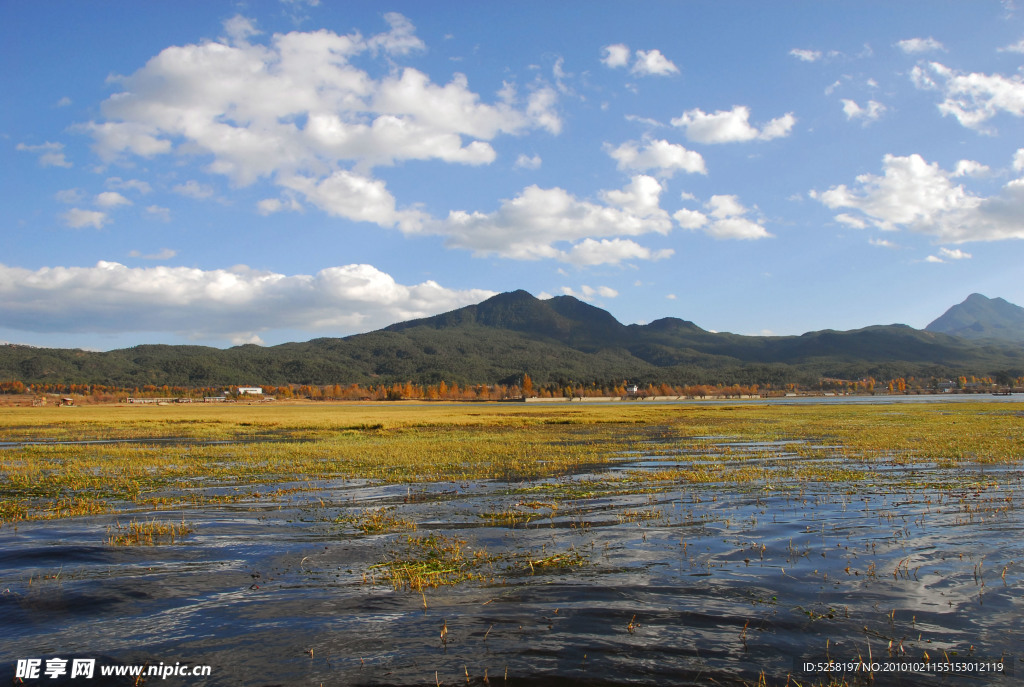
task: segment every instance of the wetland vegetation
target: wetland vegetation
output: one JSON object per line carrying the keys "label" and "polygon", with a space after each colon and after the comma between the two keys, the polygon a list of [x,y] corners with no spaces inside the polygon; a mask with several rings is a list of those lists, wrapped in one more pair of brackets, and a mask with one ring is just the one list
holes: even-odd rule
{"label": "wetland vegetation", "polygon": [[[970,676],[925,671],[874,676],[880,684],[1011,684],[1020,664],[1022,489],[1024,407],[1017,403],[781,404],[756,402],[712,405],[310,404],[0,409],[0,618],[11,631],[2,664],[52,651],[129,662],[184,660],[214,665],[212,676],[188,684],[542,684],[549,681],[680,684],[862,684],[866,675],[850,672],[832,678],[800,669],[805,661],[873,659],[1002,661],[1003,671]],[[81,632],[96,621],[110,625],[102,641]]]}

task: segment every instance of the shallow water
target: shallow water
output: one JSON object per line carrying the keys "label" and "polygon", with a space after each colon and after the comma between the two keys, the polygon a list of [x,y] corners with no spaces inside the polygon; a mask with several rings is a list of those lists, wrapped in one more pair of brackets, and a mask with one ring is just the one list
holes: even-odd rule
{"label": "shallow water", "polygon": [[[763,673],[767,684],[828,682],[824,674],[806,671],[807,662],[870,660],[878,663],[874,685],[1017,685],[1024,674],[1024,559],[1020,469],[971,466],[953,469],[871,465],[880,477],[872,483],[753,484],[749,487],[644,483],[644,470],[693,465],[708,456],[623,455],[607,472],[520,483],[484,482],[378,486],[353,481],[324,483],[275,501],[134,514],[135,519],[191,523],[196,531],[174,545],[117,548],[103,543],[117,515],[25,523],[0,529],[0,668],[13,677],[18,659],[95,658],[98,664],[209,665],[209,677],[150,678],[149,685],[715,684],[756,684]],[[486,551],[491,561],[476,570],[483,578],[419,592],[393,588],[380,566],[432,533],[465,540],[466,552]],[[417,530],[364,535],[353,523],[378,508],[417,524]],[[757,453],[755,460],[792,460],[790,442],[730,445],[731,451]],[[1002,662],[1006,674],[956,675],[945,671],[968,662]],[[25,684],[132,684],[130,679],[43,678]],[[928,662],[943,666],[885,672],[890,663]],[[901,487],[910,473],[922,488]],[[847,672],[851,685],[867,676]]]}

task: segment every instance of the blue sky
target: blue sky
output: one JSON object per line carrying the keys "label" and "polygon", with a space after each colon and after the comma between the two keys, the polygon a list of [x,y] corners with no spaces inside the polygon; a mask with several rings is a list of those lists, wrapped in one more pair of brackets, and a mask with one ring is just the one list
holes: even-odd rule
{"label": "blue sky", "polygon": [[106,350],[143,343],[266,344],[356,333],[478,302],[495,293],[522,288],[540,297],[573,294],[632,324],[674,315],[715,331],[780,335],[899,322],[920,328],[974,291],[1024,305],[1024,10],[1009,2],[649,2],[387,3],[269,0],[261,2],[11,2],[0,4],[0,142],[3,160],[0,182],[0,341]]}

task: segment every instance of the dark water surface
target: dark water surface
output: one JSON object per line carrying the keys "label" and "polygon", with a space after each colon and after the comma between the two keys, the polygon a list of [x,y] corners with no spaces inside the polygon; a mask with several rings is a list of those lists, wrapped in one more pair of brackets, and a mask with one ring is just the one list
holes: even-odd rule
{"label": "dark water surface", "polygon": [[[583,475],[526,483],[477,482],[384,487],[355,482],[324,483],[275,503],[236,504],[131,515],[138,520],[188,521],[196,530],[177,544],[147,547],[114,547],[104,543],[115,515],[27,523],[0,528],[0,682],[10,684],[18,659],[95,658],[97,665],[209,665],[209,677],[149,677],[146,685],[450,685],[759,684],[828,684],[826,674],[808,671],[805,662],[870,660],[879,664],[874,675],[846,672],[848,684],[903,685],[1015,685],[1024,682],[1024,530],[1021,469],[972,466],[954,468],[875,466],[881,476],[874,482],[673,486],[596,489],[602,475]],[[423,591],[393,588],[381,566],[430,534],[465,542],[466,555],[485,550],[489,563],[474,570],[483,578]],[[608,476],[691,464],[707,457],[629,455],[609,468]],[[383,507],[392,517],[417,523],[417,530],[364,534],[354,523]],[[769,445],[733,444],[731,450],[770,451],[773,460],[794,459],[785,441]],[[134,684],[97,677],[26,680],[25,684]],[[955,674],[949,671],[1001,662],[1005,673]]]}

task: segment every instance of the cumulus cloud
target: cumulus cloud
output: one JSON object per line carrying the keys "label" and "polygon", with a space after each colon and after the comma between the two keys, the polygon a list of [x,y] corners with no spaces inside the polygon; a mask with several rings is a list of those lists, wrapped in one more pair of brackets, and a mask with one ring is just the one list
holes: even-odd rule
{"label": "cumulus cloud", "polygon": [[[470,89],[466,76],[456,73],[447,84],[436,84],[420,70],[396,65],[393,61],[425,47],[407,18],[395,12],[383,15],[390,30],[368,37],[356,32],[343,35],[327,30],[261,36],[249,20],[238,16],[225,23],[225,39],[166,48],[131,75],[112,78],[120,90],[102,104],[102,119],[79,127],[93,136],[95,151],[106,160],[177,153],[210,159],[206,172],[227,177],[233,185],[245,186],[263,178],[298,193],[312,192],[309,203],[337,215],[392,226],[397,211],[381,211],[390,195],[372,175],[372,168],[412,160],[432,160],[471,165],[490,164],[497,156],[490,142],[499,135],[520,135],[535,129],[557,134],[561,128],[556,89],[537,82],[521,97],[510,84],[490,104]],[[364,55],[388,57],[378,78],[351,61]],[[193,180],[174,187],[177,192],[199,198],[212,196],[211,188]],[[362,202],[372,207],[365,212],[356,207]]]}
{"label": "cumulus cloud", "polygon": [[822,58],[822,53],[820,51],[805,49],[795,49],[790,50],[789,54],[804,62],[814,62]]}
{"label": "cumulus cloud", "polygon": [[1024,171],[1024,148],[1020,148],[1015,152],[1012,164],[1014,170],[1019,171]]}
{"label": "cumulus cloud", "polygon": [[699,153],[687,149],[681,145],[670,143],[665,140],[652,140],[641,143],[633,141],[626,142],[615,148],[606,144],[605,149],[609,156],[617,161],[619,170],[644,172],[651,171],[662,177],[672,177],[677,170],[692,173],[707,174],[704,158]]}
{"label": "cumulus cloud", "polygon": [[956,260],[968,259],[972,258],[972,254],[964,252],[960,249],[950,249],[942,247],[939,252],[945,258]]}
{"label": "cumulus cloud", "polygon": [[690,230],[699,230],[716,239],[729,239],[752,240],[773,237],[760,223],[747,218],[749,209],[742,205],[735,195],[715,195],[703,205],[707,212],[684,208],[674,213],[673,217],[682,228]]}
{"label": "cumulus cloud", "polygon": [[54,198],[59,202],[69,204],[75,204],[80,202],[85,198],[86,194],[82,189],[76,188],[72,188],[59,191],[55,193]]}
{"label": "cumulus cloud", "polygon": [[982,177],[988,175],[991,171],[989,167],[976,161],[964,159],[959,161],[953,173],[953,177]]}
{"label": "cumulus cloud", "polygon": [[133,268],[114,262],[102,261],[91,267],[53,267],[31,270],[0,265],[0,318],[12,329],[36,332],[171,332],[197,338],[216,338],[238,341],[275,329],[296,329],[313,333],[339,335],[371,330],[398,321],[428,316],[481,301],[495,294],[491,290],[450,290],[431,280],[415,285],[400,285],[391,276],[369,265],[354,264],[324,269],[313,275],[286,275],[239,266],[228,270],[206,270],[168,266]]}
{"label": "cumulus cloud", "polygon": [[998,195],[986,197],[972,193],[961,184],[954,184],[954,179],[962,178],[963,160],[954,171],[942,170],[937,163],[928,163],[918,154],[903,157],[886,154],[882,161],[883,175],[864,174],[857,177],[853,189],[842,184],[822,192],[812,191],[810,196],[831,209],[851,209],[859,214],[845,216],[865,227],[871,226],[886,231],[905,229],[931,236],[941,243],[956,243],[1024,238],[1024,225],[1019,221],[1024,214],[1024,180],[1013,180],[1006,184]]}
{"label": "cumulus cloud", "polygon": [[[357,221],[371,222],[386,228],[397,226],[405,232],[416,232],[427,215],[415,210],[398,210],[394,198],[383,181],[341,170],[321,180],[314,177],[294,176],[280,181],[283,186],[304,196],[308,202],[331,215]],[[270,206],[264,205],[263,210],[269,210]]]}
{"label": "cumulus cloud", "polygon": [[636,50],[636,58],[630,72],[641,75],[650,75],[665,76],[679,73],[679,69],[658,50],[653,49],[648,51],[640,50]]}
{"label": "cumulus cloud", "polygon": [[96,197],[95,202],[97,206],[105,208],[111,208],[123,205],[130,205],[133,203],[120,193],[113,191],[100,192]]}
{"label": "cumulus cloud", "polygon": [[583,284],[578,292],[570,287],[560,287],[563,294],[587,301],[592,300],[598,297],[605,298],[614,298],[619,295],[618,291],[610,287],[604,286],[593,287]]}
{"label": "cumulus cloud", "polygon": [[[629,72],[641,76],[667,76],[680,73],[678,67],[657,49],[635,51],[633,64]],[[630,48],[624,44],[603,46],[601,62],[611,68],[623,68],[629,65],[631,54]]]}
{"label": "cumulus cloud", "polygon": [[911,79],[919,89],[940,91],[945,99],[937,106],[942,115],[953,115],[962,126],[986,133],[993,133],[992,129],[986,127],[986,122],[1002,112],[1018,117],[1024,116],[1024,79],[1018,75],[1008,77],[998,74],[962,73],[935,62],[924,66],[918,65],[911,71]]}
{"label": "cumulus cloud", "polygon": [[517,158],[514,164],[515,168],[535,170],[540,168],[542,164],[542,159],[539,155],[529,156],[521,153]]}
{"label": "cumulus cloud", "polygon": [[471,250],[478,256],[496,255],[508,258],[533,260],[545,258],[592,264],[595,256],[603,255],[613,259],[605,261],[617,262],[625,251],[634,251],[633,257],[642,257],[637,250],[622,241],[602,243],[596,239],[636,236],[651,233],[666,234],[673,228],[668,213],[659,207],[659,197],[663,188],[656,178],[637,174],[624,189],[602,191],[601,202],[579,199],[562,188],[541,188],[535,185],[525,188],[515,198],[504,200],[498,210],[491,213],[453,211],[443,220],[433,220],[423,226],[425,232],[444,235],[449,246]]}
{"label": "cumulus cloud", "polygon": [[72,167],[72,163],[67,160],[64,151],[64,144],[57,142],[47,142],[37,145],[29,145],[21,143],[16,146],[16,150],[38,154],[38,161],[41,166],[46,167],[55,167],[68,168]]}
{"label": "cumulus cloud", "polygon": [[998,48],[997,51],[1001,52],[1024,53],[1024,38],[1016,43],[1006,46]]}
{"label": "cumulus cloud", "polygon": [[202,184],[195,180],[190,180],[182,184],[175,185],[172,189],[175,193],[196,199],[206,199],[212,197],[214,193],[214,189],[208,185]]}
{"label": "cumulus cloud", "polygon": [[602,48],[603,56],[600,62],[611,68],[618,68],[628,66],[631,53],[630,49],[625,44],[614,44]]}
{"label": "cumulus cloud", "polygon": [[718,143],[741,142],[755,140],[765,141],[789,135],[796,121],[792,113],[788,113],[778,118],[771,120],[759,128],[750,124],[750,110],[745,106],[734,106],[731,110],[706,113],[698,108],[684,112],[682,116],[671,120],[673,126],[683,128],[688,139],[696,142],[710,144]]}
{"label": "cumulus cloud", "polygon": [[151,185],[147,182],[135,179],[131,179],[125,180],[119,177],[111,177],[106,180],[106,186],[115,190],[134,191],[144,195],[150,193],[152,189]]}
{"label": "cumulus cloud", "polygon": [[900,50],[907,54],[920,54],[928,52],[941,51],[945,51],[943,44],[932,37],[926,38],[913,38],[899,41],[895,44]]}
{"label": "cumulus cloud", "polygon": [[848,120],[861,120],[865,125],[875,121],[880,118],[887,108],[883,104],[873,100],[869,100],[866,107],[859,106],[855,101],[848,99],[842,99],[843,110]]}
{"label": "cumulus cloud", "polygon": [[564,261],[580,266],[588,266],[608,264],[617,264],[629,260],[641,260],[654,261],[669,258],[674,254],[674,250],[670,249],[652,250],[629,239],[606,239],[596,240],[587,238],[573,246],[571,250],[562,257]]}
{"label": "cumulus cloud", "polygon": [[60,215],[67,226],[72,228],[76,228],[92,227],[96,229],[101,229],[109,220],[108,216],[105,212],[77,208],[73,208]]}

